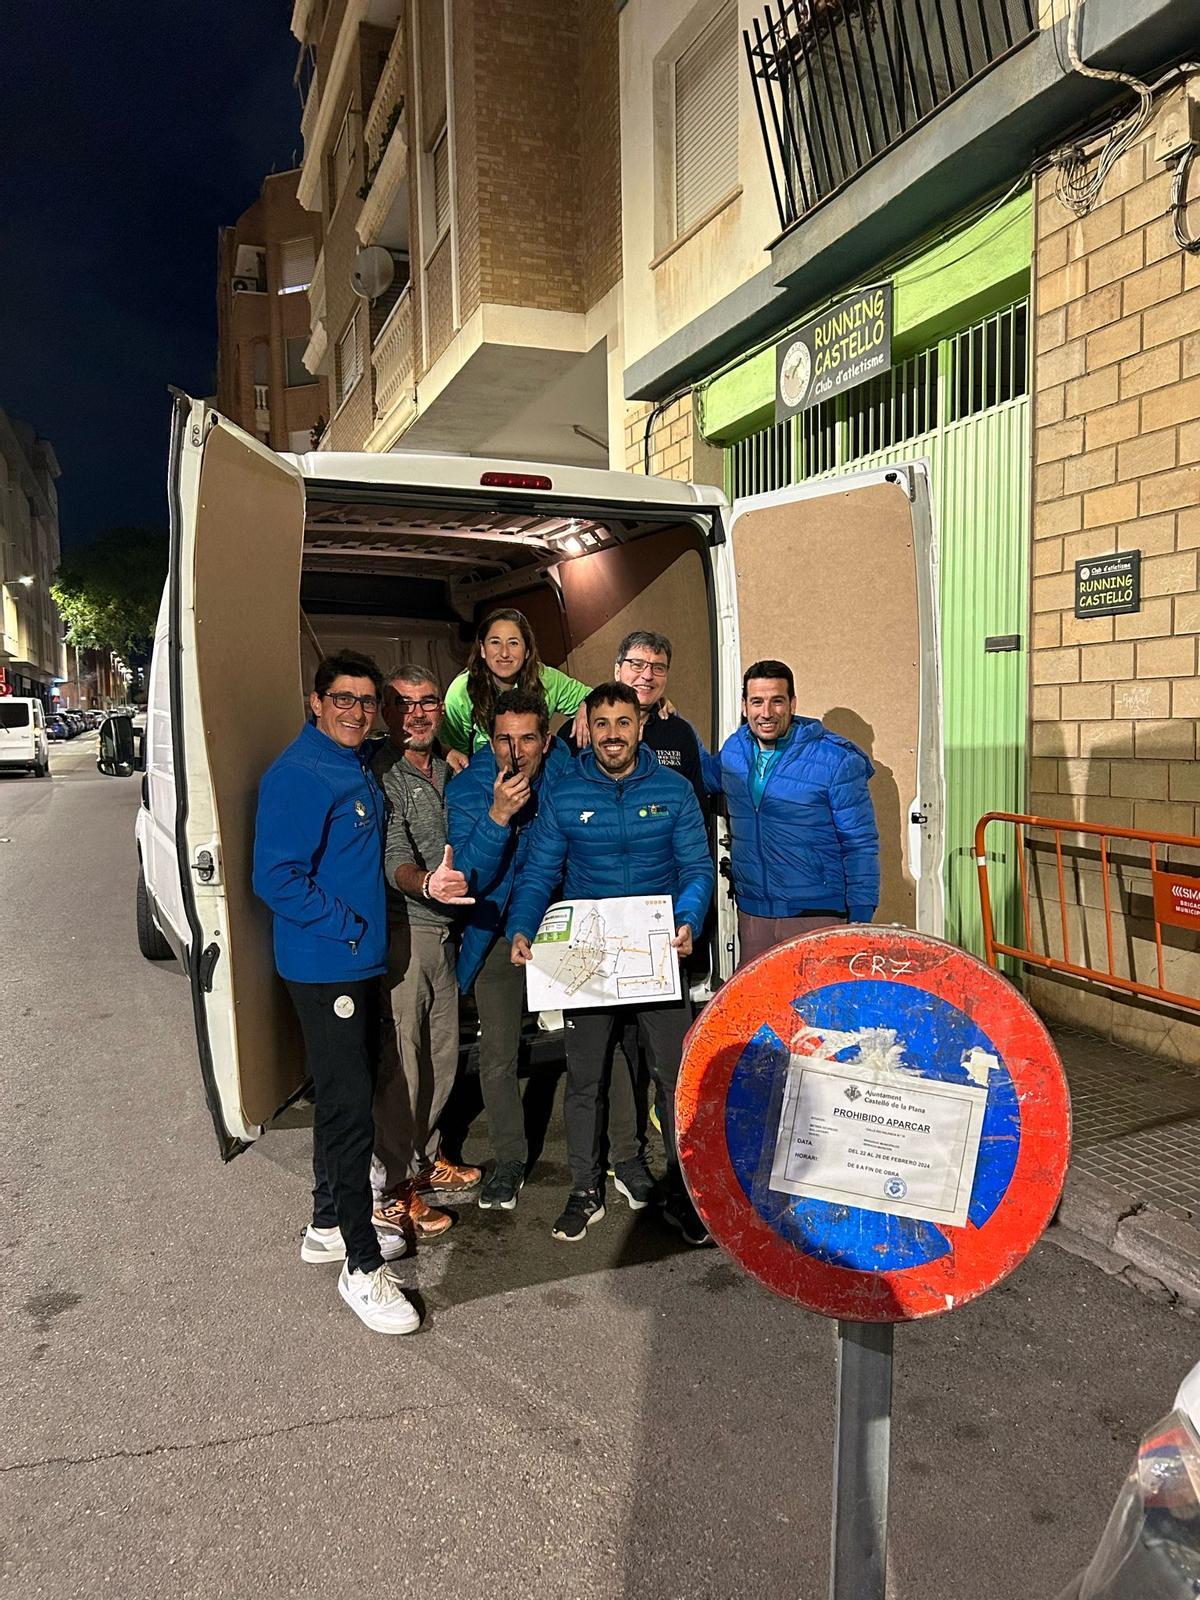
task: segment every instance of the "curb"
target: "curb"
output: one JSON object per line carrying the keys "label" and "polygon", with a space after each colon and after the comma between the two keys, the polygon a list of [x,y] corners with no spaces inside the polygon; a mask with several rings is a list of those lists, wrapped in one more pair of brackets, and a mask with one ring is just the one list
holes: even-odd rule
{"label": "curb", "polygon": [[1118,1277],[1148,1297],[1192,1315],[1200,1314],[1200,1229],[1133,1197],[1086,1173],[1069,1174],[1060,1205],[1044,1238],[1064,1249],[1093,1263],[1108,1275]]}

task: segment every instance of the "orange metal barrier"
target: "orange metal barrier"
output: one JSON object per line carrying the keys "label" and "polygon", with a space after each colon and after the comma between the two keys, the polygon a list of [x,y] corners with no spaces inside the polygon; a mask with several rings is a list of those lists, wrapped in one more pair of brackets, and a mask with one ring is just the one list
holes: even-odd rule
{"label": "orange metal barrier", "polygon": [[[1008,956],[1037,967],[1069,974],[1200,1012],[1200,997],[1181,994],[1166,988],[1164,978],[1163,925],[1200,928],[1200,877],[1176,877],[1160,868],[1158,850],[1164,847],[1182,847],[1200,851],[1200,838],[1006,812],[986,813],[976,826],[974,842],[987,962],[996,967],[998,956]],[[1157,986],[1123,976],[1115,972],[1109,842],[1114,840],[1137,842],[1149,845],[1149,864],[1154,892],[1153,922],[1157,961]],[[1098,837],[1108,969],[1088,966],[1072,960],[1063,851],[1063,833]],[[985,839],[987,827],[996,822],[1015,826],[1024,947],[1001,943],[995,935]],[[1052,833],[1057,885],[1062,958],[1034,949],[1028,878],[1026,832],[1031,829]],[[1171,890],[1179,890],[1180,908],[1171,911]]]}

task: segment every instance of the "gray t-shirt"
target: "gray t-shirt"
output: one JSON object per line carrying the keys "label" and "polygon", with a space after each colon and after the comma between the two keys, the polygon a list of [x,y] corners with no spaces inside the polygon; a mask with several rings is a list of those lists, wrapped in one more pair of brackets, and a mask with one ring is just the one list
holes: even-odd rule
{"label": "gray t-shirt", "polygon": [[450,774],[446,761],[434,755],[429,779],[405,759],[404,753],[388,738],[373,759],[372,768],[384,791],[388,813],[384,863],[390,924],[406,922],[444,927],[453,919],[453,909],[397,890],[395,880],[396,866],[417,865],[424,872],[433,871],[441,864],[446,841],[444,793]]}

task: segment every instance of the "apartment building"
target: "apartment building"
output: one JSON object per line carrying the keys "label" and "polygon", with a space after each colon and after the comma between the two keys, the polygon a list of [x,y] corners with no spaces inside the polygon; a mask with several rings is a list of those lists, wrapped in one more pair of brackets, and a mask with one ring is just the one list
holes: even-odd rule
{"label": "apartment building", "polygon": [[51,443],[38,437],[32,427],[0,410],[0,694],[36,696],[49,708],[55,680],[63,676],[63,622],[50,594],[50,585],[59,564],[60,552],[56,481],[61,473]]}
{"label": "apartment building", "polygon": [[[1198,44],[1191,0],[768,0],[627,0],[619,7],[622,150],[622,202],[626,466],[722,483],[735,500],[799,485],[815,492],[855,472],[926,462],[937,545],[947,938],[983,949],[973,829],[985,811],[1015,812],[1194,835],[1200,827],[1196,781],[1200,408],[1200,257],[1182,242],[1200,229],[1200,204],[1178,205],[1179,163],[1200,137],[1195,79],[1181,69]],[[999,937],[1153,986],[1159,974],[1148,862],[1131,849],[1117,873],[1087,836],[1072,836],[1061,898],[1051,833],[1038,845],[999,844],[989,864]],[[1044,1012],[1198,1062],[1200,1029],[1173,1008],[1053,971],[1029,980]],[[1141,565],[1137,610],[1081,614],[1079,585],[1110,581],[1106,560],[1120,573]],[[844,325],[857,340],[845,382],[818,384],[820,340]],[[1185,935],[1165,947],[1166,988],[1200,993],[1200,958]],[[788,614],[811,626],[823,609],[799,579]],[[1021,867],[1030,881],[1030,923],[1022,929]],[[861,619],[865,650],[882,648],[872,619]]]}
{"label": "apartment building", "polygon": [[218,318],[217,409],[247,431],[277,450],[302,452],[313,448],[329,416],[328,387],[324,376],[309,371],[302,360],[309,341],[309,291],[321,242],[321,222],[296,201],[298,170],[268,175],[255,202],[233,225],[219,230],[217,304]]}
{"label": "apartment building", "polygon": [[617,18],[611,0],[296,0],[291,21],[309,83],[301,126],[305,146],[297,197],[321,221],[324,244],[311,285],[311,335],[304,361],[329,379],[331,413],[322,448],[383,450],[403,448],[604,466],[623,455],[619,116]]}

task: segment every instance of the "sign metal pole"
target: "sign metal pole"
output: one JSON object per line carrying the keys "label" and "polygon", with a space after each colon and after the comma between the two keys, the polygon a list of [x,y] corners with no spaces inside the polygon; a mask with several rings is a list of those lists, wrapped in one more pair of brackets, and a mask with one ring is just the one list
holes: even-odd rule
{"label": "sign metal pole", "polygon": [[838,1372],[831,1555],[830,1600],[885,1600],[894,1324],[839,1320],[837,1324],[837,1362]]}

